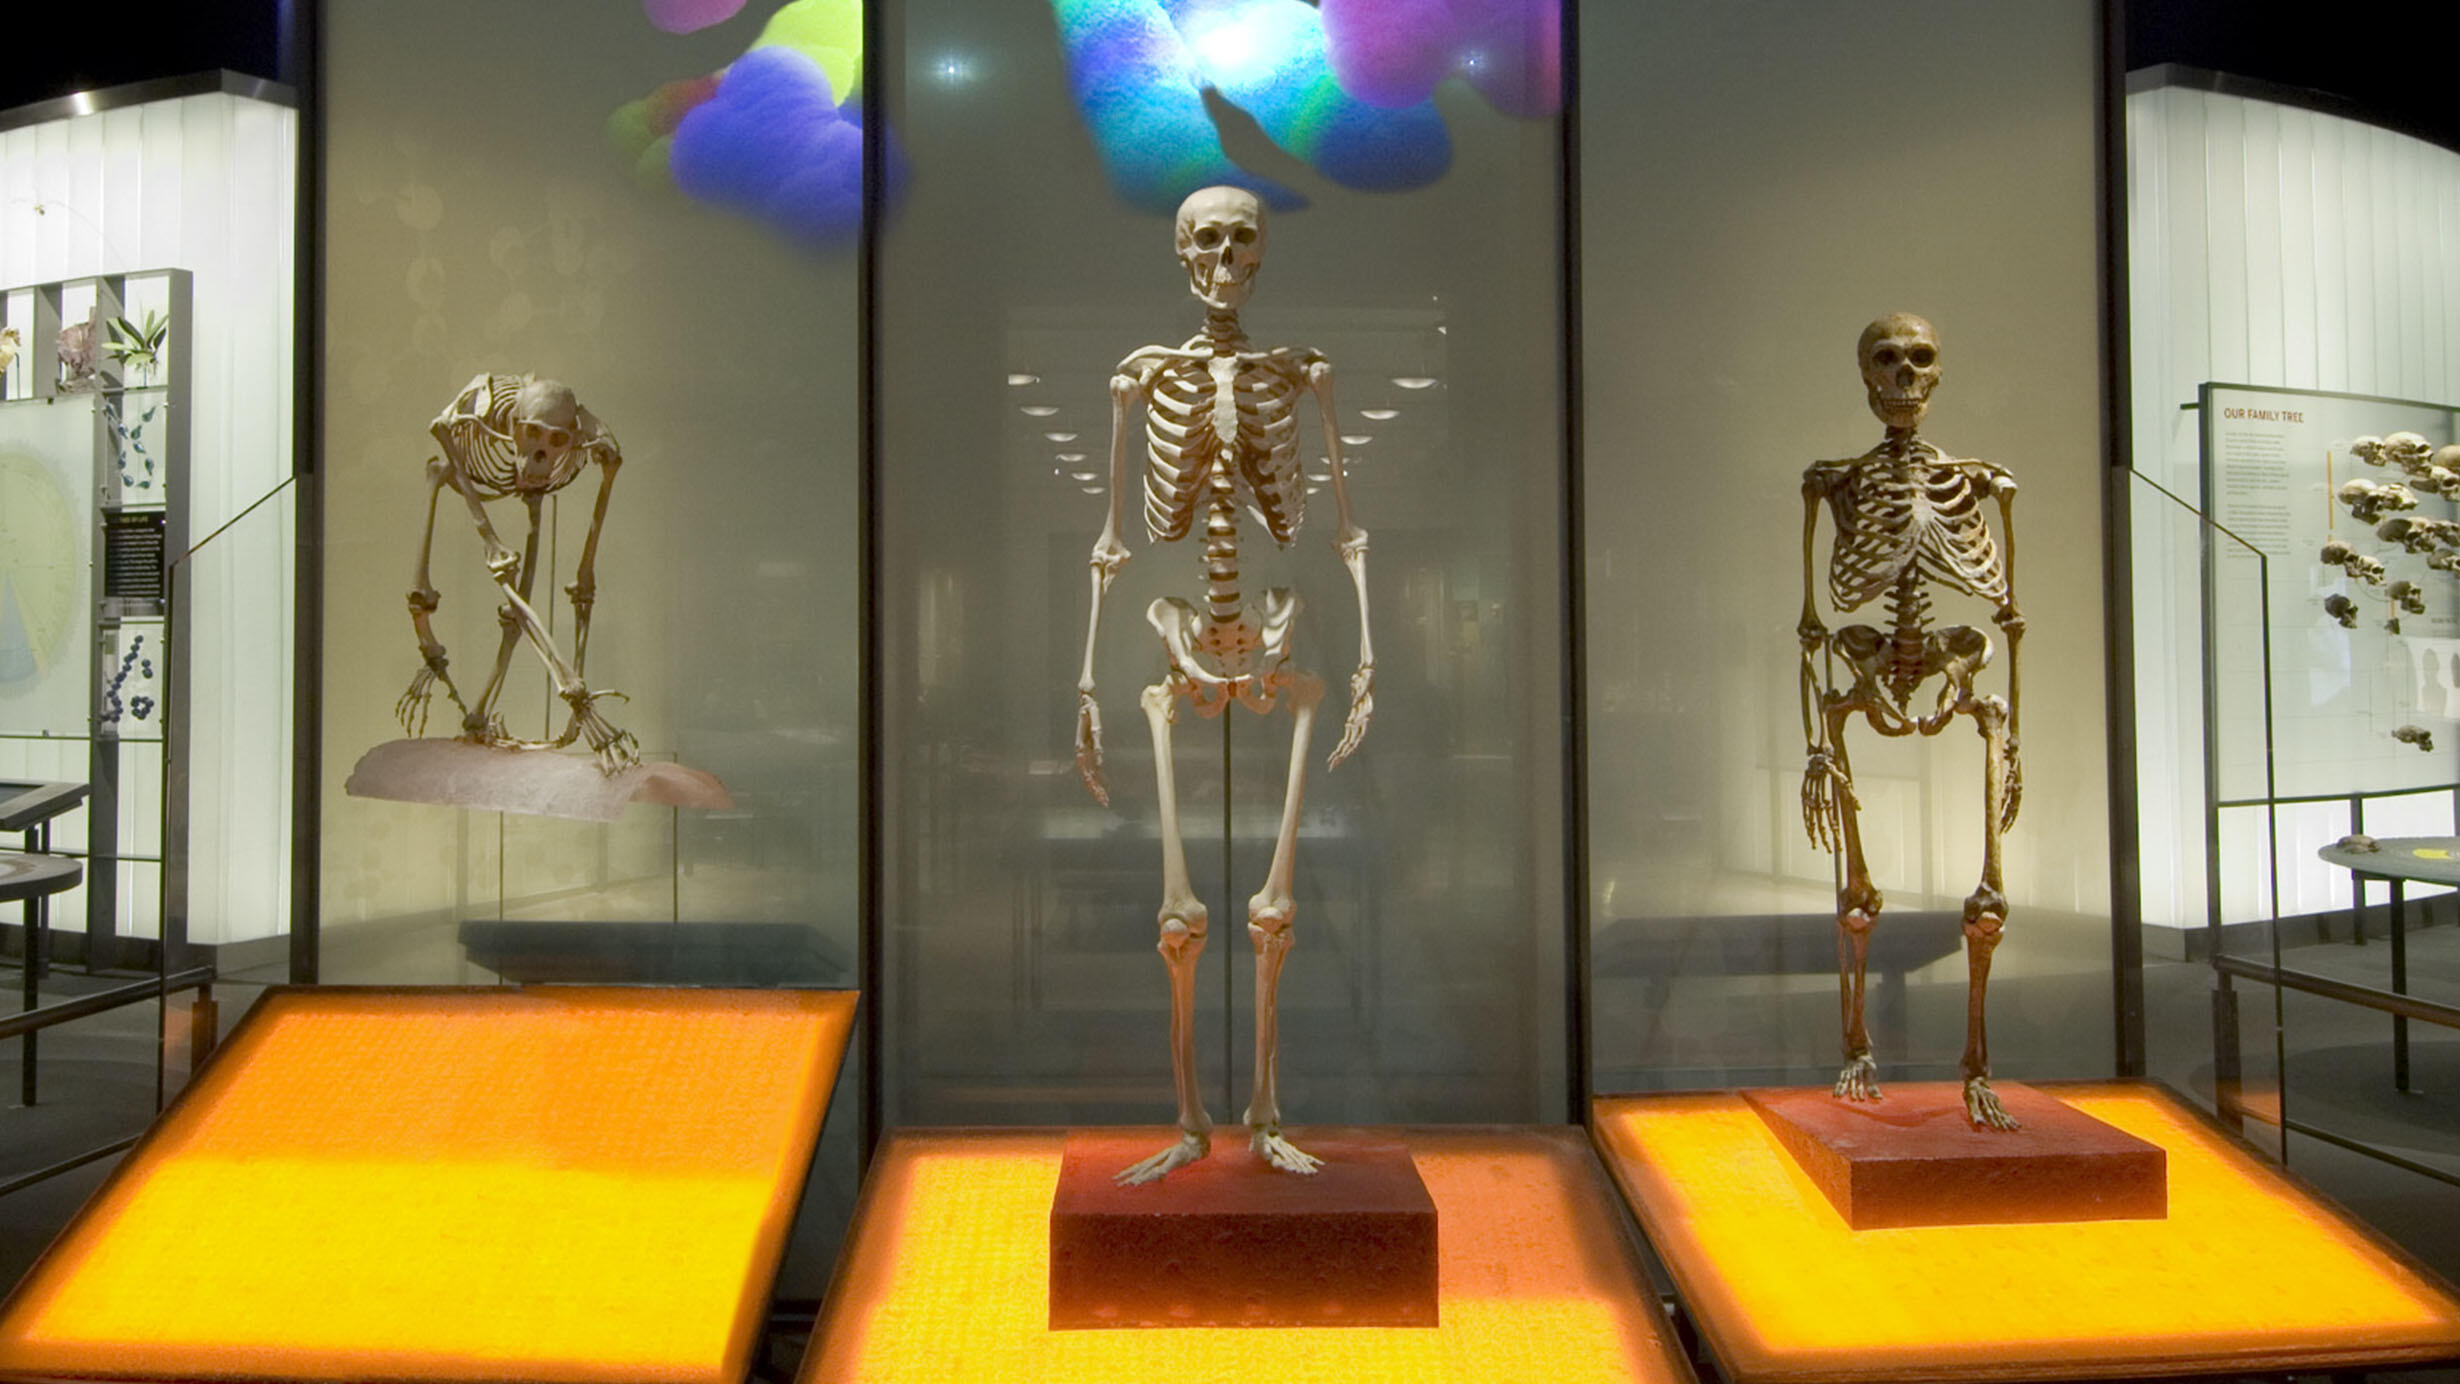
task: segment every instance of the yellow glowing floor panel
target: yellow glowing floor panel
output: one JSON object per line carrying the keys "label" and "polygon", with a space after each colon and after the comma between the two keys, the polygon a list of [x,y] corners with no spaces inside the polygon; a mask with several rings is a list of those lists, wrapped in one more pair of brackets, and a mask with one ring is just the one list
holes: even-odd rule
{"label": "yellow glowing floor panel", "polygon": [[2348,1369],[2460,1357],[2460,1301],[2435,1277],[2238,1146],[2160,1088],[2130,1082],[2042,1086],[2043,1091],[2169,1151],[2169,1219],[1852,1231],[1734,1093],[1604,1097],[1594,1104],[1594,1138],[1705,1336],[1736,1382],[2066,1378]]}
{"label": "yellow glowing floor panel", "polygon": [[1621,1232],[1597,1165],[1576,1129],[1401,1130],[1439,1213],[1442,1326],[1432,1328],[1146,1329],[1052,1331],[1047,1328],[1048,1216],[1061,1162],[1065,1131],[905,1132],[892,1137],[874,1163],[850,1245],[802,1373],[803,1384],[1038,1384],[1405,1384],[1409,1381],[1474,1381],[1479,1384],[1620,1384],[1692,1378],[1660,1332],[1662,1317]]}
{"label": "yellow glowing floor panel", "polygon": [[271,990],[0,1309],[0,1375],[68,1378],[487,1381],[736,1381],[741,1379],[846,1044],[856,1001],[850,992],[558,988],[529,990]]}

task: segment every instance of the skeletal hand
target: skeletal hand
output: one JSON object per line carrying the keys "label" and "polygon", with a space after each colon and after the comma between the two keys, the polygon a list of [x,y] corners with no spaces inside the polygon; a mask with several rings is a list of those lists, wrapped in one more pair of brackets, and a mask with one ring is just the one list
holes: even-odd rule
{"label": "skeletal hand", "polygon": [[443,661],[439,658],[421,667],[396,705],[396,715],[406,734],[414,739],[424,735],[432,689],[440,670],[436,665]]}
{"label": "skeletal hand", "polygon": [[2021,800],[2022,782],[2020,747],[2012,733],[2005,743],[2005,799],[2000,827],[2003,832],[2012,828],[2017,818]]}
{"label": "skeletal hand", "polygon": [[1806,831],[1814,846],[1831,852],[1841,849],[1841,821],[1843,808],[1852,801],[1852,790],[1849,776],[1836,758],[1824,750],[1813,749],[1806,764],[1801,797]]}
{"label": "skeletal hand", "polygon": [[1108,794],[1103,772],[1100,713],[1097,701],[1089,690],[1080,690],[1075,735],[1075,752],[1077,769],[1085,785],[1097,802],[1108,806]]}
{"label": "skeletal hand", "polygon": [[1353,674],[1350,684],[1350,702],[1341,737],[1328,759],[1327,769],[1336,768],[1355,751],[1366,733],[1373,709],[1372,693],[1374,669],[1372,663],[1362,663]]}

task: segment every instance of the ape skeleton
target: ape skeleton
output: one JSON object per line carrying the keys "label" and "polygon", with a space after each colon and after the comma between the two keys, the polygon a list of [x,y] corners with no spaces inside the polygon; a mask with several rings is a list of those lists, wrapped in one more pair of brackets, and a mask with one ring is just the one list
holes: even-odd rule
{"label": "ape skeleton", "polygon": [[[1915,435],[1942,372],[1936,333],[1922,318],[1899,313],[1872,322],[1861,335],[1857,351],[1871,409],[1887,429],[1881,444],[1858,458],[1816,462],[1804,472],[1803,605],[1799,622],[1801,703],[1808,755],[1801,798],[1806,829],[1814,844],[1843,855],[1844,877],[1837,894],[1844,1065],[1833,1087],[1837,1098],[1866,1102],[1880,1098],[1864,1015],[1867,944],[1883,903],[1864,858],[1844,730],[1857,713],[1883,736],[1937,735],[1959,714],[1971,716],[1984,743],[1984,850],[1980,881],[1962,908],[1969,972],[1967,1045],[1962,1060],[1965,1112],[1976,1127],[2016,1129],[1989,1086],[1984,1004],[1990,962],[2008,913],[2001,872],[2001,842],[2020,805],[2017,648],[2024,626],[2014,593],[2013,475],[1989,462],[1949,457]],[[1932,584],[1990,602],[2009,649],[2008,697],[1976,694],[1972,683],[1993,653],[1988,635],[1967,625],[1929,626]],[[1819,511],[1825,505],[1837,529],[1826,574],[1830,600],[1842,614],[1881,600],[1890,619],[1886,629],[1850,624],[1831,633],[1820,622],[1815,599],[1815,548]],[[1919,715],[1910,699],[1934,675],[1942,679],[1932,711]],[[2005,547],[1994,539],[1983,506],[1996,500]],[[1852,675],[1847,689],[1836,691],[1831,674],[1840,659]]]}
{"label": "ape skeleton", "polygon": [[[440,453],[427,461],[428,510],[408,605],[424,663],[395,707],[405,732],[423,735],[432,688],[439,683],[462,713],[462,741],[523,749],[560,748],[584,738],[610,775],[638,763],[636,738],[606,722],[595,707],[598,699],[622,693],[588,690],[582,679],[594,593],[594,562],[613,481],[623,459],[615,438],[560,382],[525,375],[477,375],[429,426]],[[429,580],[437,501],[448,488],[464,500],[483,544],[490,576],[504,598],[497,614],[503,631],[491,676],[476,703],[466,702],[447,672],[447,655],[430,622],[441,598]],[[601,482],[575,578],[565,589],[574,611],[573,657],[567,662],[531,605],[544,499],[572,483],[591,463],[601,467]],[[572,713],[564,732],[548,742],[521,741],[508,733],[496,706],[516,644],[526,638]],[[519,554],[502,543],[488,517],[484,503],[508,496],[520,498],[530,526]]]}
{"label": "ape skeleton", "polygon": [[1197,1087],[1193,1035],[1193,974],[1207,938],[1207,910],[1190,885],[1176,809],[1171,731],[1181,701],[1208,720],[1236,703],[1262,716],[1287,703],[1295,720],[1285,802],[1266,882],[1248,902],[1249,934],[1256,958],[1256,1045],[1253,1096],[1244,1117],[1255,1152],[1275,1168],[1311,1174],[1321,1163],[1283,1138],[1276,1092],[1277,980],[1294,940],[1292,878],[1308,745],[1323,683],[1288,660],[1298,599],[1286,589],[1269,589],[1253,607],[1242,602],[1238,581],[1240,514],[1250,509],[1280,546],[1294,541],[1305,514],[1296,413],[1302,392],[1316,399],[1339,522],[1335,547],[1351,577],[1359,606],[1360,648],[1344,730],[1326,768],[1336,767],[1357,748],[1371,718],[1373,669],[1364,569],[1369,534],[1351,521],[1329,362],[1312,349],[1253,349],[1237,319],[1266,249],[1264,210],[1257,197],[1238,189],[1214,186],[1188,196],[1175,217],[1175,246],[1193,294],[1207,307],[1204,329],[1179,347],[1145,346],[1125,357],[1112,377],[1111,467],[1105,523],[1090,556],[1091,607],[1075,734],[1077,768],[1095,799],[1107,804],[1093,663],[1105,592],[1131,555],[1119,537],[1130,476],[1129,435],[1138,406],[1144,409],[1143,509],[1148,538],[1157,543],[1180,541],[1202,520],[1205,609],[1172,597],[1155,600],[1145,614],[1164,644],[1168,669],[1140,698],[1153,741],[1160,802],[1164,882],[1157,949],[1167,965],[1171,994],[1170,1039],[1180,1134],[1176,1144],[1117,1173],[1122,1184],[1150,1182],[1209,1153],[1211,1123]]}

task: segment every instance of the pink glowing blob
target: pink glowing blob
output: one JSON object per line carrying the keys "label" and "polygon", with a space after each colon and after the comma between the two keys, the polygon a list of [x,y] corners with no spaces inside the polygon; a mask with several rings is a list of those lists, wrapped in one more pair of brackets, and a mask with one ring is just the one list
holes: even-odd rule
{"label": "pink glowing blob", "polygon": [[1561,107],[1561,0],[1320,0],[1330,65],[1343,91],[1363,102],[1391,109],[1424,101],[1444,78],[1459,74],[1499,110],[1521,117],[1550,115]]}
{"label": "pink glowing blob", "polygon": [[692,32],[718,24],[735,16],[743,7],[745,0],[642,0],[643,9],[651,23],[663,31],[679,34]]}

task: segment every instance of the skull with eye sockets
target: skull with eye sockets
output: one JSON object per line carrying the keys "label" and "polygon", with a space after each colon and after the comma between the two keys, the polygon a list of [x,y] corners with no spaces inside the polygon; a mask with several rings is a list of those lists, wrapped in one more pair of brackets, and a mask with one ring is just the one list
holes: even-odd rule
{"label": "skull with eye sockets", "polygon": [[1234,187],[1214,186],[1192,193],[1182,204],[1176,217],[1175,238],[1177,253],[1188,274],[1191,291],[1210,308],[1232,312],[1244,303],[1264,254],[1267,237],[1264,206],[1253,194]]}
{"label": "skull with eye sockets", "polygon": [[1940,353],[1935,331],[1929,322],[1912,314],[1892,313],[1867,325],[1858,342],[1858,357],[1872,412],[1889,428],[1910,430],[1918,426],[1926,412],[1928,399],[1941,379]]}

